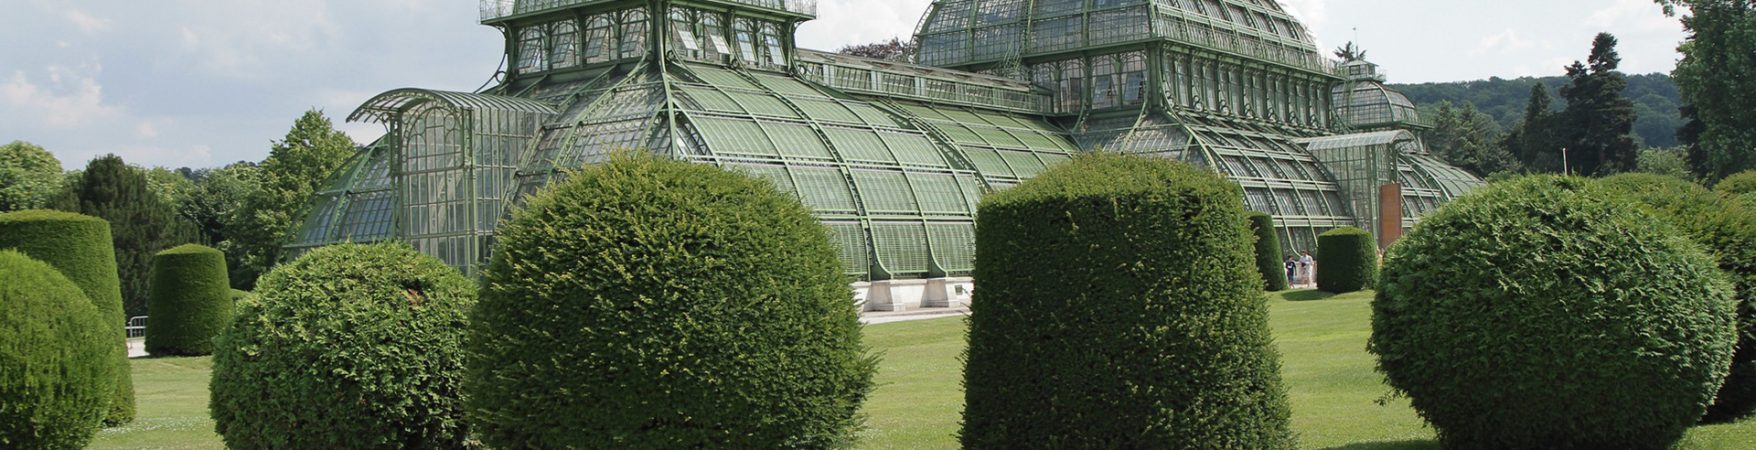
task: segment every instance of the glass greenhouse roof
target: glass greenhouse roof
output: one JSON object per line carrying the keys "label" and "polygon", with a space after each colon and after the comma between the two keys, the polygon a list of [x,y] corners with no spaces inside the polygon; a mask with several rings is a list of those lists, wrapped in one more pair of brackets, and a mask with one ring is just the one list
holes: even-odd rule
{"label": "glass greenhouse roof", "polygon": [[[1273,214],[1287,249],[1312,249],[1317,235],[1342,226],[1372,227],[1383,202],[1400,200],[1408,227],[1426,212],[1482,183],[1478,178],[1438,161],[1409,130],[1418,120],[1394,115],[1408,102],[1378,78],[1346,78],[1317,53],[1310,36],[1272,0],[938,0],[922,23],[920,65],[796,49],[792,27],[815,12],[814,2],[770,0],[485,0],[482,18],[508,35],[508,62],[497,86],[478,93],[399,88],[368,100],[349,119],[383,124],[389,132],[355,157],[313,197],[313,212],[289,246],[297,250],[336,243],[400,240],[469,272],[492,253],[496,224],[531,194],[579,167],[604,162],[613,151],[643,151],[749,173],[802,200],[829,229],[849,278],[871,280],[966,276],[972,271],[975,209],[984,195],[1017,185],[1080,152],[1114,151],[1180,160],[1219,172],[1241,185],[1246,207]],[[1366,128],[1357,111],[1386,104],[1391,118]],[[1382,184],[1401,184],[1402,200],[1375,196]],[[955,68],[1008,67],[982,74]],[[1029,56],[1030,64],[997,64]]]}

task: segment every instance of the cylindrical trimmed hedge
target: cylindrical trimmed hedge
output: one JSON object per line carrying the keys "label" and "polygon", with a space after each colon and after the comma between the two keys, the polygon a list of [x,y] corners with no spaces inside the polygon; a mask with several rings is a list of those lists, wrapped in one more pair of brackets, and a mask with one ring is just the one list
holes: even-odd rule
{"label": "cylindrical trimmed hedge", "polygon": [[205,246],[189,244],[160,252],[155,256],[149,280],[149,306],[150,326],[146,329],[145,348],[151,354],[157,356],[198,356],[212,354],[213,340],[230,322],[234,302],[223,252]]}
{"label": "cylindrical trimmed hedge", "polygon": [[844,445],[858,426],[858,409],[871,388],[875,360],[865,353],[852,294],[826,230],[797,199],[777,191],[770,183],[709,166],[634,154],[619,154],[606,164],[587,167],[538,194],[499,229],[499,244],[484,274],[483,300],[472,314],[468,387],[471,416],[485,445],[498,448],[820,448]]}
{"label": "cylindrical trimmed hedge", "polygon": [[1289,408],[1279,374],[1279,357],[1273,346],[1261,276],[1254,267],[1253,246],[1240,188],[1210,172],[1167,160],[1107,154],[1077,156],[1016,187],[984,198],[978,216],[975,278],[979,284],[969,320],[962,441],[966,449],[1061,448],[1225,448],[1284,449],[1296,446],[1289,430]]}
{"label": "cylindrical trimmed hedge", "polygon": [[128,423],[135,418],[134,393],[130,367],[127,359],[126,324],[115,253],[109,223],[101,219],[73,213],[48,210],[29,210],[0,214],[0,249],[11,248],[52,266],[77,285],[99,311],[110,330],[111,361],[116,368],[109,372],[115,377],[105,416],[105,424],[112,426]]}
{"label": "cylindrical trimmed hedge", "polygon": [[51,266],[14,251],[0,249],[0,449],[83,449],[98,429],[114,389],[113,332],[80,288]]}
{"label": "cylindrical trimmed hedge", "polygon": [[1284,291],[1289,288],[1289,280],[1286,273],[1281,244],[1272,216],[1260,212],[1248,215],[1255,238],[1255,249],[1256,267],[1263,277],[1265,289],[1270,292]]}
{"label": "cylindrical trimmed hedge", "polygon": [[1374,236],[1368,231],[1353,227],[1345,227],[1326,232],[1318,237],[1317,264],[1315,277],[1318,290],[1337,294],[1355,292],[1375,288],[1379,275],[1378,247]]}
{"label": "cylindrical trimmed hedge", "polygon": [[1647,174],[1624,174],[1601,180],[1603,185],[1653,209],[1658,215],[1667,219],[1715,256],[1721,269],[1731,276],[1734,282],[1743,332],[1736,351],[1731,371],[1704,419],[1708,422],[1729,422],[1751,415],[1756,409],[1756,212],[1735,199],[1723,197],[1696,184],[1672,177]]}
{"label": "cylindrical trimmed hedge", "polygon": [[1714,190],[1721,193],[1734,196],[1747,194],[1756,193],[1756,170],[1752,170],[1731,175],[1721,180],[1714,185]]}
{"label": "cylindrical trimmed hedge", "polygon": [[1563,177],[1530,177],[1489,185],[1429,215],[1390,251],[1374,307],[1373,332],[1369,345],[1390,385],[1408,397],[1416,410],[1433,425],[1446,448],[1590,448],[1667,449],[1704,414],[1726,373],[1738,335],[1731,288],[1710,257],[1669,224],[1592,180]]}
{"label": "cylindrical trimmed hedge", "polygon": [[461,380],[463,373],[462,341],[466,330],[466,315],[476,296],[476,284],[453,268],[404,244],[347,244],[316,249],[294,261],[275,268],[261,278],[255,295],[240,303],[234,320],[216,341],[211,384],[210,410],[218,433],[231,449],[379,449],[383,448],[450,449],[469,447],[469,428],[464,419]]}

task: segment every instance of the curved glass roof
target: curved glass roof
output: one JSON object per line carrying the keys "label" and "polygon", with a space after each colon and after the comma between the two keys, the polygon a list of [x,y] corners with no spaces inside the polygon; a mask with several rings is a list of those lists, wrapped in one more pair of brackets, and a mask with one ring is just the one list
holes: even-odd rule
{"label": "curved glass roof", "polygon": [[923,18],[916,37],[920,44],[919,59],[922,64],[945,67],[958,67],[1003,62],[1013,58],[1082,51],[1088,49],[1163,39],[1305,67],[1320,68],[1323,62],[1311,37],[1299,22],[1270,0],[936,0]]}
{"label": "curved glass roof", "polygon": [[1335,85],[1332,95],[1335,100],[1335,115],[1344,125],[1357,130],[1372,130],[1390,128],[1413,128],[1420,129],[1431,128],[1430,123],[1421,117],[1418,107],[1403,94],[1386,86],[1384,74],[1371,63],[1356,60],[1344,64],[1342,68],[1349,76],[1349,81]]}

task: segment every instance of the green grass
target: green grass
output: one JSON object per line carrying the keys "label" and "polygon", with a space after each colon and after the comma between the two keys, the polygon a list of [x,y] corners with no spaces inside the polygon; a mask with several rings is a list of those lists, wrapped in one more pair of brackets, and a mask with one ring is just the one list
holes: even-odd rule
{"label": "green grass", "polygon": [[[1271,295],[1272,322],[1283,359],[1283,375],[1292,397],[1293,423],[1305,449],[1366,450],[1437,449],[1432,433],[1402,399],[1392,399],[1365,347],[1370,331],[1370,292],[1331,297],[1307,290]],[[877,387],[865,410],[868,428],[862,432],[861,447],[875,449],[956,449],[956,433],[962,403],[960,354],[963,348],[964,320],[953,318],[869,326],[867,330],[867,343],[884,354]],[[92,447],[99,449],[223,449],[206,413],[208,358],[134,360],[140,419],[127,427],[103,430]],[[1679,448],[1689,450],[1745,450],[1756,448],[1756,419],[1736,424],[1701,427],[1691,431]]]}

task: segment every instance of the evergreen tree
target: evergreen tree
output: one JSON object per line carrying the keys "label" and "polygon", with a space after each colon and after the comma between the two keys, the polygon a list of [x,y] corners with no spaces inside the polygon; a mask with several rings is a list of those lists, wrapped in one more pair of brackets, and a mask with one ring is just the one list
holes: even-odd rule
{"label": "evergreen tree", "polygon": [[190,242],[196,237],[193,225],[182,219],[171,205],[166,204],[150,187],[147,174],[142,169],[128,165],[116,155],[107,155],[92,160],[77,179],[54,200],[54,208],[101,218],[110,223],[126,316],[145,315],[149,272],[153,256],[160,251]]}
{"label": "evergreen tree", "polygon": [[22,141],[15,141],[0,147],[0,212],[5,212],[44,207],[61,188],[62,167],[60,161],[44,148]]}
{"label": "evergreen tree", "polygon": [[1532,87],[1526,107],[1523,120],[1515,131],[1507,136],[1504,146],[1508,152],[1516,156],[1524,169],[1537,172],[1562,172],[1561,153],[1561,138],[1557,115],[1553,110],[1553,100],[1544,84],[1537,84]]}
{"label": "evergreen tree", "polygon": [[270,156],[260,165],[259,186],[245,197],[228,231],[232,245],[227,248],[228,254],[236,254],[237,264],[230,272],[234,287],[248,290],[253,288],[258,277],[284,258],[283,246],[289,242],[297,226],[307,217],[313,192],[356,151],[355,144],[347,135],[334,129],[332,122],[319,111],[311,110],[298,119],[283,139],[273,143]]}
{"label": "evergreen tree", "polygon": [[1618,40],[1607,32],[1596,35],[1588,62],[1576,62],[1567,68],[1569,83],[1561,89],[1561,95],[1568,102],[1561,118],[1565,133],[1566,165],[1573,173],[1595,176],[1601,176],[1634,170],[1637,164],[1638,150],[1632,136],[1633,126],[1636,120],[1633,103],[1624,93],[1627,83],[1625,76],[1617,70],[1621,60],[1616,50]]}
{"label": "evergreen tree", "polygon": [[1728,175],[1756,168],[1756,3],[1749,0],[1656,0],[1670,14],[1675,14],[1679,8],[1687,8],[1687,14],[1681,19],[1690,36],[1680,47],[1683,57],[1673,74],[1682,92],[1684,114],[1690,121],[1679,132],[1679,139],[1689,146],[1691,167],[1700,176],[1715,181]]}
{"label": "evergreen tree", "polygon": [[1448,102],[1442,102],[1427,114],[1433,119],[1434,128],[1423,133],[1423,139],[1434,154],[1449,163],[1483,177],[1496,173],[1518,170],[1518,161],[1502,145],[1503,133],[1493,119],[1477,110],[1474,105],[1466,102],[1461,108],[1455,108]]}

